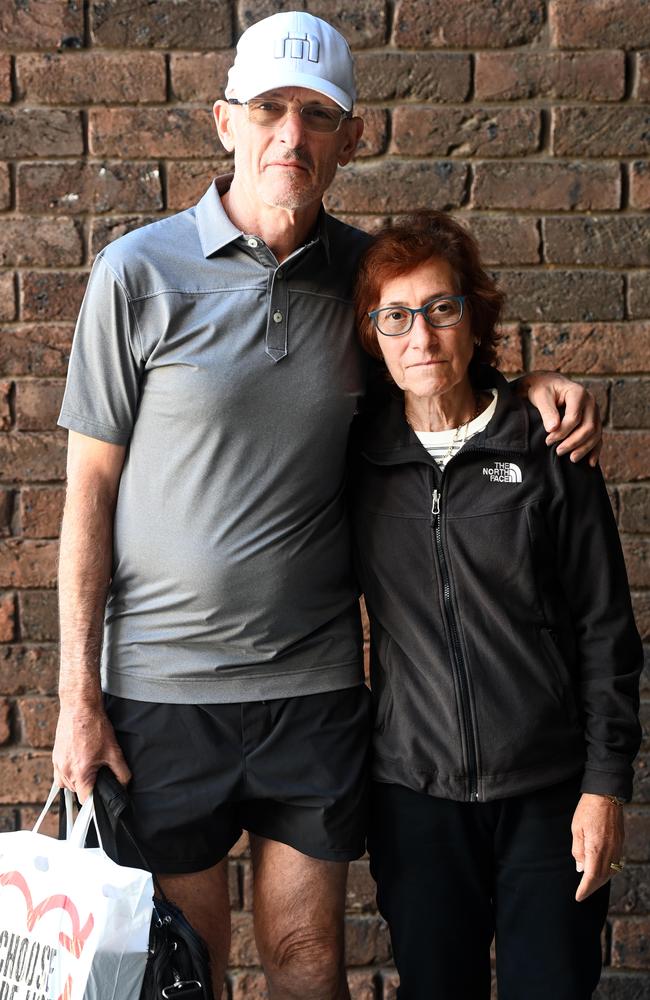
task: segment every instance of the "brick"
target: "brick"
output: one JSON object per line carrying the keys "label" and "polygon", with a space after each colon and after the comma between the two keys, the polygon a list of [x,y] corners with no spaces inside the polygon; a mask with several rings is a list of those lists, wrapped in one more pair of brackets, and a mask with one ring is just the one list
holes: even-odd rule
{"label": "brick", "polygon": [[545,271],[530,270],[526,271],[505,270],[498,272],[500,284],[506,294],[505,318],[531,322],[542,319],[550,321],[582,321],[623,319],[623,280],[621,274],[604,272],[571,270]]}
{"label": "brick", "polygon": [[650,209],[650,161],[637,161],[629,164],[630,176],[629,186],[630,188],[630,207],[634,209]]}
{"label": "brick", "polygon": [[634,372],[650,366],[650,343],[645,335],[644,324],[620,323],[582,324],[558,325],[540,324],[532,326],[531,346],[532,350],[531,363],[533,368],[560,370],[566,372],[604,374],[624,372]]}
{"label": "brick", "polygon": [[0,540],[0,587],[52,587],[56,586],[58,551],[58,544],[53,541],[37,541],[18,539]]}
{"label": "brick", "polygon": [[12,98],[11,65],[11,57],[8,55],[0,55],[0,103],[9,103]]}
{"label": "brick", "polygon": [[362,966],[385,962],[390,958],[391,952],[389,936],[386,924],[377,916],[346,916],[345,923],[345,949],[348,966]]}
{"label": "brick", "polygon": [[90,244],[91,252],[94,256],[105,246],[129,232],[156,221],[156,217],[136,216],[117,218],[105,217],[93,220],[91,227],[91,235]]}
{"label": "brick", "polygon": [[230,973],[229,977],[231,988],[231,996],[232,1000],[267,1000],[268,994],[265,976],[261,971],[244,972],[240,971]]}
{"label": "brick", "polygon": [[[650,639],[650,592],[632,593],[632,602],[636,624],[641,638],[645,641]],[[647,760],[644,762],[643,758],[637,758],[635,766],[637,772],[635,780],[633,799],[638,802],[650,801],[650,771]]]}
{"label": "brick", "polygon": [[650,538],[638,535],[630,535],[621,538],[629,582],[631,588],[640,588],[650,586]]}
{"label": "brick", "polygon": [[11,204],[11,182],[8,165],[5,163],[0,163],[0,211],[9,208]]}
{"label": "brick", "polygon": [[464,164],[449,162],[382,162],[378,164],[354,165],[339,171],[326,195],[327,209],[335,213],[353,209],[358,212],[382,213],[391,211],[411,212],[434,207],[448,210],[461,204],[464,194],[468,169]]}
{"label": "brick", "polygon": [[209,156],[218,148],[218,139],[210,109],[177,108],[161,107],[159,108],[98,109],[89,111],[89,137],[91,154],[99,156],[150,157],[199,158]]}
{"label": "brick", "polygon": [[482,259],[485,264],[498,266],[539,263],[541,259],[540,248],[540,237],[536,218],[529,216],[495,215],[482,215],[472,214],[457,217],[467,227],[479,244]]}
{"label": "brick", "polygon": [[65,432],[61,431],[56,433],[42,434],[25,433],[0,435],[0,466],[3,470],[3,480],[8,481],[63,480],[65,476],[66,438]]}
{"label": "brick", "polygon": [[623,919],[617,918],[612,921],[611,963],[614,968],[624,966],[631,969],[646,968],[650,963],[650,916]]}
{"label": "brick", "polygon": [[629,862],[650,862],[650,810],[635,806],[628,806],[625,810],[625,856]]}
{"label": "brick", "polygon": [[0,230],[0,265],[22,267],[60,267],[80,265],[83,260],[83,245],[80,227],[75,221],[68,219],[51,219],[38,217],[11,218],[3,218]]}
{"label": "brick", "polygon": [[6,536],[11,534],[11,525],[14,503],[14,492],[5,488],[0,488],[0,536]]}
{"label": "brick", "polygon": [[535,152],[539,146],[541,124],[540,113],[537,109],[520,108],[484,109],[472,105],[462,108],[432,108],[401,106],[393,112],[393,131],[390,152],[408,156],[515,156]]}
{"label": "brick", "polygon": [[54,647],[48,648],[29,646],[0,646],[0,689],[5,695],[14,696],[30,693],[39,694],[55,694],[57,689],[58,669],[58,652]]}
{"label": "brick", "polygon": [[53,746],[59,710],[58,699],[54,697],[38,698],[33,696],[18,699],[18,712],[21,730],[21,743],[36,749]]}
{"label": "brick", "polygon": [[[48,836],[58,839],[58,803],[55,803],[44,818],[43,822],[39,829],[39,833]],[[41,805],[34,807],[24,807],[19,810],[19,819],[18,828],[22,830],[32,830],[41,812]]]}
{"label": "brick", "polygon": [[231,939],[230,962],[233,966],[248,967],[260,966],[259,958],[255,942],[252,913],[234,911],[231,916],[232,924]]}
{"label": "brick", "polygon": [[355,72],[358,100],[414,100],[433,103],[458,102],[466,100],[469,94],[471,78],[470,56],[462,53],[422,52],[415,53],[382,51],[370,53],[359,52],[355,57]]}
{"label": "brick", "polygon": [[8,0],[0,6],[0,47],[9,50],[47,50],[63,48],[78,48],[82,46],[84,33],[83,4],[80,0],[30,0],[26,3],[19,0]]}
{"label": "brick", "polygon": [[360,913],[374,911],[375,905],[376,885],[370,874],[367,860],[353,861],[350,865],[347,885],[346,906],[346,911]]}
{"label": "brick", "polygon": [[27,590],[18,592],[18,599],[22,640],[32,642],[57,642],[59,637],[58,606],[57,592],[53,590]]}
{"label": "brick", "polygon": [[0,594],[0,642],[12,642],[15,638],[15,627],[16,623],[15,604],[15,598],[13,594],[9,593]]}
{"label": "brick", "polygon": [[237,21],[240,32],[254,22],[280,11],[303,10],[307,9],[330,23],[342,33],[352,48],[366,48],[380,45],[386,41],[387,31],[387,13],[385,0],[355,0],[355,4],[347,4],[341,0],[320,0],[316,6],[308,0],[237,0]]}
{"label": "brick", "polygon": [[17,804],[23,802],[35,803],[44,802],[52,782],[52,765],[50,753],[26,752],[0,756],[0,801],[6,804]]}
{"label": "brick", "polygon": [[627,106],[623,115],[618,107],[555,107],[552,111],[552,148],[555,156],[575,156],[582,157],[619,156],[624,149],[627,156],[647,155],[650,138],[650,109],[646,108]]}
{"label": "brick", "polygon": [[61,521],[65,499],[65,489],[61,487],[25,487],[20,492],[19,503],[20,523],[23,536],[35,538],[55,538],[59,536]]}
{"label": "brick", "polygon": [[11,832],[17,828],[17,814],[14,809],[0,808],[0,833]]}
{"label": "brick", "polygon": [[546,211],[561,210],[580,211],[619,208],[621,196],[620,168],[615,164],[556,163],[552,162],[506,163],[476,163],[471,208],[516,209],[539,210]]}
{"label": "brick", "polygon": [[16,425],[19,430],[55,430],[65,385],[64,380],[52,380],[24,381],[16,382]]}
{"label": "brick", "polygon": [[430,0],[399,0],[396,8],[393,41],[396,46],[406,48],[502,48],[529,43],[540,35],[544,22],[544,3],[540,0],[502,0],[496,11],[493,3],[488,0],[475,0],[470,4],[460,4],[453,0],[439,0],[433,16]]}
{"label": "brick", "polygon": [[386,109],[367,107],[362,105],[357,108],[357,112],[364,120],[364,131],[356,151],[356,157],[360,158],[378,155],[385,151],[388,138],[388,113]]}
{"label": "brick", "polygon": [[11,738],[11,714],[9,701],[5,698],[0,698],[0,745],[8,743]]}
{"label": "brick", "polygon": [[171,80],[172,94],[176,100],[187,102],[200,102],[212,105],[215,100],[223,97],[227,79],[227,73],[234,60],[234,51],[229,50],[221,52],[212,52],[172,53],[170,59]]}
{"label": "brick", "polygon": [[0,273],[0,321],[11,321],[15,318],[16,312],[16,305],[15,282],[14,274],[10,272]]}
{"label": "brick", "polygon": [[241,909],[241,897],[239,881],[239,864],[235,861],[229,861],[228,866],[228,885],[230,902],[232,909]]}
{"label": "brick", "polygon": [[370,233],[376,232],[384,226],[388,220],[386,216],[380,216],[361,214],[357,215],[352,213],[337,213],[337,218],[349,225]]}
{"label": "brick", "polygon": [[6,431],[11,428],[12,420],[10,404],[10,397],[12,386],[12,382],[0,382],[0,431]]}
{"label": "brick", "polygon": [[153,4],[133,3],[129,0],[93,0],[90,5],[91,36],[94,44],[111,48],[211,49],[229,47],[232,43],[232,22],[230,4],[217,0],[158,0]]}
{"label": "brick", "polygon": [[619,492],[621,505],[620,520],[620,527],[622,531],[635,532],[650,532],[650,488],[641,486],[637,487],[622,487]]}
{"label": "brick", "polygon": [[647,217],[628,215],[616,217],[607,216],[569,217],[546,217],[542,222],[545,258],[549,263],[579,265],[585,264],[624,267],[650,266],[650,228]]}
{"label": "brick", "polygon": [[396,1000],[397,996],[397,990],[399,986],[399,977],[397,973],[394,969],[382,970],[381,980],[382,982],[382,992],[383,1000]]}
{"label": "brick", "polygon": [[519,324],[511,324],[507,323],[501,325],[499,342],[497,347],[498,355],[498,368],[508,373],[519,373],[524,370],[523,351]]}
{"label": "brick", "polygon": [[254,900],[254,882],[252,865],[251,861],[246,859],[239,864],[239,868],[241,876],[241,883],[240,904],[241,908],[252,913]]}
{"label": "brick", "polygon": [[0,331],[0,374],[50,376],[65,376],[72,342],[73,325],[46,324],[27,324]]}
{"label": "brick", "polygon": [[55,321],[76,320],[85,290],[88,274],[79,272],[29,272],[23,272],[21,287],[21,309],[23,320],[38,320]]}
{"label": "brick", "polygon": [[475,80],[475,99],[500,101],[544,98],[557,100],[616,101],[625,97],[625,57],[622,51],[606,51],[578,53],[521,52],[477,52],[476,57]]}
{"label": "brick", "polygon": [[593,1000],[647,1000],[648,984],[648,973],[611,972],[605,968],[598,988],[593,995]]}
{"label": "brick", "polygon": [[650,428],[650,379],[616,379],[612,387],[612,423],[615,428]]}
{"label": "brick", "polygon": [[601,462],[605,476],[610,480],[618,482],[633,481],[648,478],[648,457],[650,453],[650,431],[610,431],[606,430],[604,434],[604,444]]}
{"label": "brick", "polygon": [[628,309],[631,319],[650,318],[650,271],[641,271],[630,274],[628,280]]}
{"label": "brick", "polygon": [[0,158],[17,158],[48,157],[62,155],[81,155],[83,151],[82,124],[80,113],[72,110],[32,109],[7,109],[0,109]]}
{"label": "brick", "polygon": [[347,978],[351,1000],[375,1000],[376,995],[374,971],[371,969],[367,970],[353,970],[348,973]]}
{"label": "brick", "polygon": [[164,102],[166,98],[166,69],[164,55],[155,53],[121,54],[92,51],[59,55],[18,55],[15,63],[18,83],[18,97],[39,104],[69,105],[110,103],[117,104]]}
{"label": "brick", "polygon": [[549,11],[552,44],[560,48],[601,48],[610,47],[635,49],[650,46],[650,22],[646,0],[589,0],[588,4],[577,3],[573,0],[551,0]]}
{"label": "brick", "polygon": [[157,162],[123,163],[106,161],[95,163],[33,163],[19,164],[17,178],[17,201],[19,209],[45,213],[53,211],[68,214],[91,211],[95,213],[114,211],[154,211],[163,207],[160,174]]}
{"label": "brick", "polygon": [[232,161],[228,159],[216,160],[170,161],[167,166],[167,204],[169,209],[176,211],[183,210],[197,202],[206,191],[214,176],[232,172],[233,168]]}
{"label": "brick", "polygon": [[229,852],[229,857],[236,858],[243,858],[249,856],[250,852],[248,833],[243,832],[239,839]]}
{"label": "brick", "polygon": [[646,102],[650,101],[650,52],[640,52],[636,57],[637,72],[636,73],[636,82],[634,90],[634,96],[637,100]]}

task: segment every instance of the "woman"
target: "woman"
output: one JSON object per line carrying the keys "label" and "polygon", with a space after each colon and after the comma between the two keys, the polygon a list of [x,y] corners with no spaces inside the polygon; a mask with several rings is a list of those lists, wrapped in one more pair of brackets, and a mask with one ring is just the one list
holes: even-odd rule
{"label": "woman", "polygon": [[640,740],[637,716],[641,645],[633,620],[624,564],[610,503],[600,472],[557,456],[547,445],[539,414],[514,394],[494,366],[502,296],[481,265],[477,247],[466,231],[448,216],[432,212],[380,233],[362,261],[356,293],[357,318],[364,349],[384,361],[391,384],[386,400],[359,420],[356,435],[353,486],[358,571],[371,623],[371,678],[375,708],[373,805],[369,849],[380,909],[390,928],[402,1000],[477,1000],[490,996],[490,944],[495,935],[499,1000],[586,1000],[598,984],[601,962],[599,938],[608,905],[608,878],[622,867],[623,823],[621,803],[631,796],[632,761]]}

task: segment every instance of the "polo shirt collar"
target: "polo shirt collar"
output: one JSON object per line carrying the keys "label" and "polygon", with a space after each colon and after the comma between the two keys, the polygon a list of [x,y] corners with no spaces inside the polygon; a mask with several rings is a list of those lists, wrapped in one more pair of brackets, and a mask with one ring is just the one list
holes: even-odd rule
{"label": "polo shirt collar", "polygon": [[[206,258],[217,252],[227,245],[244,235],[232,222],[226,213],[220,197],[228,190],[234,174],[226,174],[216,177],[196,206],[196,224],[203,253]],[[328,263],[330,263],[330,249],[327,213],[321,204],[317,220],[313,242],[321,241]]]}

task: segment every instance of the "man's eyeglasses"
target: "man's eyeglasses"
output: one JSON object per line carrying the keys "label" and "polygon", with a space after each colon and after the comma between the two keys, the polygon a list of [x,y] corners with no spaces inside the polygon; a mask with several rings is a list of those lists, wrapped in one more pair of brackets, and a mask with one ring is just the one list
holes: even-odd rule
{"label": "man's eyeglasses", "polygon": [[[276,99],[261,99],[258,98],[243,102],[230,98],[228,103],[246,107],[249,121],[262,127],[273,128],[280,127],[285,121],[292,106],[287,102]],[[320,133],[333,133],[339,130],[342,120],[352,117],[351,113],[335,107],[315,104],[297,106],[295,111],[300,114],[304,128],[308,131]]]}
{"label": "man's eyeglasses", "polygon": [[466,296],[438,296],[418,308],[414,308],[406,306],[387,306],[368,313],[378,331],[385,336],[401,336],[411,331],[416,315],[421,314],[429,325],[435,328],[443,328],[452,327],[458,324],[463,316],[464,303]]}

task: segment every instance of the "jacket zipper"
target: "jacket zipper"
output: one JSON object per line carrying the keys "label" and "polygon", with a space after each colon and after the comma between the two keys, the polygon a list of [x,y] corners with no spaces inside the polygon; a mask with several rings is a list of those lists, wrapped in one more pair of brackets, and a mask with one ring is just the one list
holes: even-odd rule
{"label": "jacket zipper", "polygon": [[440,490],[433,488],[431,514],[436,548],[443,586],[443,611],[451,639],[452,664],[458,678],[461,695],[461,714],[468,753],[469,781],[469,801],[478,801],[478,769],[476,745],[471,716],[471,705],[469,693],[469,677],[459,637],[459,632],[451,597],[451,586],[448,568],[442,542],[440,510],[442,487],[442,482]]}

